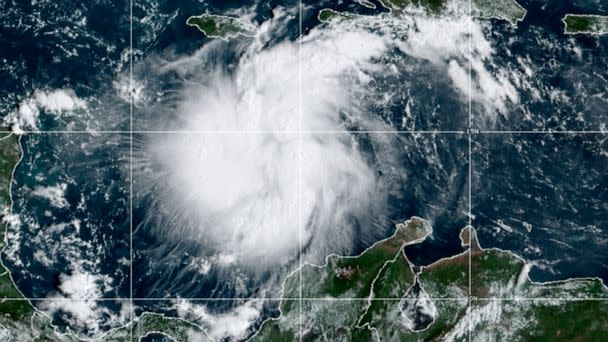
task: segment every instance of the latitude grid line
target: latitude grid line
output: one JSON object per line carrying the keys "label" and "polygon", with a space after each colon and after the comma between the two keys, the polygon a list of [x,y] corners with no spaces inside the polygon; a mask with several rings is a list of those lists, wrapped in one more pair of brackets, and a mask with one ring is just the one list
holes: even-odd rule
{"label": "latitude grid line", "polygon": [[[355,130],[335,131],[302,131],[303,117],[302,109],[303,87],[302,60],[302,0],[299,9],[300,40],[299,44],[300,70],[300,130],[295,132],[287,131],[143,131],[133,130],[133,106],[134,102],[133,85],[133,1],[129,0],[129,7],[130,22],[129,27],[129,74],[130,90],[129,113],[129,130],[103,131],[70,131],[66,130],[50,131],[25,131],[24,134],[129,134],[129,215],[130,219],[129,230],[130,269],[129,298],[29,298],[2,298],[2,300],[15,301],[19,300],[40,301],[129,301],[130,309],[130,335],[133,340],[134,306],[132,301],[178,301],[182,300],[205,301],[267,301],[298,300],[300,304],[300,341],[302,337],[302,301],[365,301],[369,300],[380,301],[411,301],[416,299],[394,298],[307,298],[302,296],[302,277],[300,271],[300,280],[299,297],[293,298],[286,297],[228,298],[139,298],[133,297],[133,134],[300,134],[300,220],[304,220],[302,214],[303,153],[302,146],[302,134],[306,132],[318,134],[445,134],[468,135],[468,226],[472,228],[472,149],[473,135],[478,134],[554,134],[577,135],[593,134],[606,135],[608,131],[600,130],[566,130],[516,131],[475,130],[472,119],[472,70],[471,66],[472,40],[469,39],[469,61],[468,84],[469,88],[468,111],[468,129],[463,131],[450,130],[374,131]],[[454,297],[428,298],[434,301],[468,301],[467,311],[469,313],[472,301],[608,301],[608,298],[554,297],[550,298],[533,297],[529,298],[500,298],[496,297],[480,298],[471,296],[472,283],[471,272],[471,244],[472,234],[469,233],[469,288],[467,297]],[[302,247],[302,234],[303,222],[301,221],[299,234],[300,251]],[[468,331],[469,341],[471,340],[471,319],[467,317],[469,327]],[[469,14],[471,18],[471,1],[469,0]],[[2,133],[15,133],[10,130]],[[469,30],[473,29],[469,21]],[[302,265],[300,253],[300,268]]]}
{"label": "latitude grid line", "polygon": [[[165,301],[169,302],[174,301],[205,301],[209,302],[230,301],[238,302],[253,301],[271,301],[278,302],[282,300],[297,301],[317,301],[321,302],[360,301],[415,301],[418,299],[400,297],[372,298],[367,297],[355,298],[308,297],[236,297],[232,298],[226,297],[177,297],[173,298],[169,297],[116,297],[94,298],[73,298],[51,297],[44,298],[24,297],[15,297],[11,298],[1,298],[0,301],[40,301],[59,302],[64,301],[86,302],[105,301],[109,302],[114,301],[118,302],[131,301]],[[472,301],[512,301],[516,302],[523,301],[565,301],[572,302],[587,301],[608,302],[608,297],[473,297]],[[426,297],[434,301],[467,301],[467,296],[462,297]]]}
{"label": "latitude grid line", "polygon": [[[328,131],[304,130],[287,130],[283,131],[259,130],[201,130],[197,131],[179,130],[94,130],[87,131],[77,130],[53,130],[21,131],[19,134],[26,135],[31,134],[35,135],[80,134],[96,135],[113,134],[123,135],[134,134],[242,134],[263,134],[292,135],[308,133],[313,134],[333,134],[337,135],[356,134],[386,134],[401,135],[410,134],[433,135],[438,134],[451,135],[488,135],[501,134],[524,135],[608,135],[608,130],[505,130],[479,130],[474,128],[470,128],[465,130],[371,130],[332,130]],[[0,133],[13,134],[18,134],[13,131],[0,131]]]}
{"label": "latitude grid line", "polygon": [[[1,298],[0,301],[9,301],[16,302],[20,301],[51,302],[118,302],[139,301],[143,302],[150,301],[157,301],[172,302],[188,300],[203,302],[225,302],[232,301],[236,302],[257,301],[267,301],[278,302],[282,300],[297,301],[338,302],[375,301],[417,301],[414,298],[390,297],[383,298],[379,297],[371,298],[367,297],[355,298],[308,297],[236,297],[232,298],[224,297],[185,297],[181,298],[161,297],[157,298],[153,297],[117,297],[95,298],[75,298],[53,297],[42,298],[26,297],[15,297],[11,298]],[[473,297],[472,300],[488,302],[495,301],[516,302],[533,301],[555,301],[578,302],[608,302],[608,297]],[[431,300],[438,301],[467,301],[467,296],[462,297],[425,297]]]}
{"label": "latitude grid line", "polygon": [[133,108],[134,102],[133,79],[133,0],[129,0],[129,12],[130,17],[129,26],[130,30],[129,37],[130,46],[129,57],[129,100],[130,98],[129,109],[130,113],[129,118],[129,172],[129,296],[130,318],[129,333],[131,342],[133,340],[134,318],[133,291]]}

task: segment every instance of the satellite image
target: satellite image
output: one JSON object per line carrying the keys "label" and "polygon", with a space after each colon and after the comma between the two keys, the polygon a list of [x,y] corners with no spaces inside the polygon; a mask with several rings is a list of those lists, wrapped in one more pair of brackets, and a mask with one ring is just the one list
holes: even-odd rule
{"label": "satellite image", "polygon": [[0,341],[569,341],[608,341],[608,0],[3,0],[0,4],[0,280]]}

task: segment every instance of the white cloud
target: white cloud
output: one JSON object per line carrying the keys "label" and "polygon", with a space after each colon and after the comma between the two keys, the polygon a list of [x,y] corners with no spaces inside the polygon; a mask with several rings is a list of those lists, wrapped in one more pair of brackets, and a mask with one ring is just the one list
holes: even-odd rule
{"label": "white cloud", "polygon": [[189,266],[200,274],[203,275],[208,275],[211,270],[214,264],[214,262],[213,257],[192,257],[191,262],[190,260]]}
{"label": "white cloud", "polygon": [[[516,78],[511,79],[508,70],[498,70],[494,74],[488,70],[488,66],[496,67],[492,63],[492,56],[495,52],[490,43],[485,37],[482,24],[466,16],[451,18],[444,17],[440,18],[424,16],[415,18],[415,30],[411,30],[404,41],[399,44],[400,48],[406,53],[411,56],[428,60],[439,67],[446,69],[456,89],[484,107],[486,113],[491,120],[495,113],[508,114],[508,104],[519,104],[519,96],[515,86],[520,80]],[[469,67],[471,71],[471,82],[469,85]]]}
{"label": "white cloud", "polygon": [[69,298],[75,298],[79,299],[88,298],[97,298],[101,297],[101,292],[98,285],[102,280],[101,276],[82,271],[83,270],[76,270],[71,275],[61,274],[59,279],[60,283],[58,286],[59,290]]}
{"label": "white cloud", "polygon": [[466,70],[462,67],[459,64],[456,60],[452,60],[449,62],[448,73],[455,85],[461,92],[465,93],[469,93],[469,78]]}
{"label": "white cloud", "polygon": [[[48,295],[49,300],[40,302],[39,309],[50,315],[56,314],[61,316],[78,335],[91,337],[103,333],[109,326],[113,327],[124,324],[128,315],[124,311],[129,309],[123,306],[117,315],[102,302],[94,300],[115,294],[113,290],[115,279],[111,276],[103,273],[100,267],[100,257],[105,247],[101,244],[93,244],[89,241],[83,240],[79,235],[79,229],[81,225],[88,224],[75,219],[69,222],[60,222],[41,227],[34,217],[26,216],[20,216],[13,215],[5,220],[10,223],[6,237],[12,241],[5,251],[8,258],[17,266],[24,266],[19,257],[19,252],[24,245],[35,248],[34,259],[44,266],[56,267],[61,264],[63,272],[58,278],[57,291]],[[28,236],[26,241],[23,236]]]}
{"label": "white cloud", "polygon": [[35,101],[36,100],[28,99],[21,103],[17,112],[9,116],[8,119],[9,123],[14,125],[14,130],[18,132],[22,129],[29,128],[34,128],[37,126],[37,122],[39,114],[39,110]]}
{"label": "white cloud", "polygon": [[195,321],[203,326],[208,335],[214,340],[218,341],[224,338],[239,339],[245,338],[249,328],[255,320],[259,318],[261,311],[261,302],[247,302],[225,313],[217,314],[210,313],[204,305],[197,304],[184,300],[176,304],[175,307],[179,316],[184,319]]}
{"label": "white cloud", "polygon": [[130,78],[125,75],[123,75],[113,82],[113,86],[119,97],[123,101],[128,103],[133,100],[134,105],[138,106],[144,102],[149,100],[145,95],[144,88],[145,90],[145,84],[140,81],[135,79],[131,80]]}
{"label": "white cloud", "polygon": [[32,97],[23,100],[17,110],[9,115],[5,120],[5,125],[11,125],[13,130],[18,133],[24,130],[35,130],[38,126],[38,119],[41,111],[45,111],[52,114],[59,115],[79,109],[84,109],[88,106],[85,101],[77,97],[73,90],[69,89],[57,89],[48,91],[38,90],[34,91]]}
{"label": "white cloud", "polygon": [[[150,215],[162,214],[159,234],[179,239],[194,237],[241,262],[257,266],[279,262],[296,254],[301,242],[306,245],[315,237],[313,252],[328,246],[350,246],[352,231],[349,220],[384,202],[376,176],[349,134],[314,134],[315,131],[345,132],[338,115],[345,109],[366,129],[387,128],[355,105],[356,95],[365,92],[372,72],[381,72],[371,61],[386,52],[387,41],[381,36],[361,30],[352,32],[316,31],[302,43],[302,51],[297,42],[284,42],[270,48],[262,48],[262,42],[250,45],[232,75],[226,75],[222,70],[206,71],[194,84],[183,90],[177,110],[178,118],[160,125],[175,130],[203,131],[203,134],[179,134],[157,135],[145,142],[141,151],[135,151],[138,176],[146,191],[153,191],[157,209],[147,210]],[[300,99],[300,84],[307,85],[304,94]],[[182,71],[185,64],[172,63]],[[304,71],[300,80],[299,67]]]}
{"label": "white cloud", "polygon": [[49,258],[47,256],[45,251],[41,249],[39,249],[34,252],[33,256],[35,260],[39,262],[46,267],[50,267],[55,262]]}
{"label": "white cloud", "polygon": [[121,304],[118,314],[109,309],[105,304],[94,299],[103,298],[103,293],[102,289],[107,285],[108,281],[107,276],[103,276],[86,271],[79,265],[73,265],[71,274],[60,274],[58,288],[60,292],[49,300],[41,303],[41,308],[49,314],[60,314],[78,334],[90,337],[95,337],[105,332],[104,325],[115,326],[126,324],[130,316],[129,307],[129,303],[125,301],[121,302],[116,302]]}
{"label": "white cloud", "polygon": [[33,191],[32,190],[32,195],[48,200],[53,207],[60,208],[66,208],[69,204],[65,197],[65,192],[67,189],[67,184],[62,183],[54,186],[49,186],[45,187],[39,186],[35,187]]}
{"label": "white cloud", "polygon": [[70,111],[86,107],[86,102],[78,98],[72,90],[59,89],[48,92],[38,90],[34,92],[34,98],[38,106],[52,112]]}
{"label": "white cloud", "polygon": [[11,337],[11,331],[3,326],[1,324],[0,326],[0,340],[5,341],[10,341]]}
{"label": "white cloud", "polygon": [[98,322],[106,309],[98,306],[94,300],[87,300],[85,299],[102,298],[98,283],[102,280],[100,276],[89,273],[82,270],[74,270],[71,275],[61,274],[59,278],[59,283],[58,287],[62,294],[54,297],[56,299],[45,302],[42,306],[46,311],[52,314],[57,312],[61,312],[69,315],[69,320],[73,325],[78,326],[84,325],[89,329],[95,332],[99,331],[99,322]]}

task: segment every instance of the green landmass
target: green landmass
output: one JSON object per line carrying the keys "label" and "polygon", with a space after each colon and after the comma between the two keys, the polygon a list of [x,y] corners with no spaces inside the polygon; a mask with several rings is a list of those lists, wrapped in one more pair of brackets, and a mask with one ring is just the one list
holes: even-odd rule
{"label": "green landmass", "polygon": [[570,34],[586,34],[599,35],[608,34],[608,16],[591,15],[587,15],[567,14],[562,20],[565,26],[565,33]]}
{"label": "green landmass", "polygon": [[335,11],[331,9],[323,9],[319,12],[318,17],[318,19],[322,22],[328,22],[333,20],[350,19],[357,17],[357,15],[351,13],[345,12],[341,12]]}
{"label": "green landmass", "polygon": [[[146,312],[134,319],[133,326],[128,325],[115,329],[98,339],[100,341],[130,341],[135,342],[152,333],[161,334],[166,336],[172,340],[183,342],[193,341],[202,342],[213,341],[200,326],[181,319],[173,318],[159,314]],[[132,339],[130,338],[132,333]]]}
{"label": "green landmass", "polygon": [[[394,235],[373,245],[361,254],[355,257],[329,256],[324,266],[318,266],[307,263],[286,278],[283,285],[283,299],[280,306],[281,314],[279,318],[266,321],[252,340],[257,341],[291,341],[299,339],[302,330],[302,339],[309,341],[325,340],[332,341],[372,341],[372,330],[363,327],[372,322],[393,319],[394,302],[368,301],[367,298],[393,298],[402,296],[415,282],[416,275],[403,250],[405,246],[422,241],[432,232],[427,222],[418,218],[413,218],[403,224],[398,225]],[[303,285],[301,292],[302,298],[316,298],[313,300],[297,300],[300,295],[300,280]]]}
{"label": "green landmass", "polygon": [[212,38],[219,38],[225,40],[241,35],[244,36],[252,36],[256,28],[236,18],[226,16],[207,14],[203,14],[199,16],[192,16],[187,19],[186,24],[195,27],[207,37]]}
{"label": "green landmass", "polygon": [[[14,284],[8,271],[3,264],[0,264],[0,327],[18,329],[29,327],[31,317],[35,311],[29,302],[25,299],[21,300],[23,297]],[[18,136],[9,132],[4,132],[0,134],[0,212],[3,218],[9,213],[11,205],[10,187],[13,171],[20,159],[21,153]],[[5,236],[7,227],[3,219],[0,223],[0,232],[3,238],[0,242],[0,250],[3,250],[5,246]]]}
{"label": "green landmass", "polygon": [[[469,4],[468,0],[379,0],[380,4],[395,15],[407,14],[410,9],[416,10],[421,9],[430,15],[440,16],[461,15],[468,15]],[[514,25],[523,20],[527,12],[516,0],[471,0],[471,14],[480,18],[488,19],[492,18],[507,21]],[[337,18],[345,18],[352,19],[359,16],[353,13],[343,12],[339,12],[329,9],[322,9],[319,14],[320,21],[325,22]],[[364,4],[361,5],[368,7]]]}
{"label": "green landmass", "polygon": [[446,5],[448,1],[446,0],[380,0],[380,3],[386,8],[396,11],[400,11],[404,9],[409,6],[420,7],[424,8],[433,13],[439,13]]}
{"label": "green landmass", "polygon": [[198,341],[203,342],[208,341],[212,341],[212,339],[208,337],[201,327],[195,324],[185,321],[181,319],[169,318],[162,315],[151,313],[145,313],[138,318],[134,325],[133,332],[135,341],[138,341],[140,337],[145,336],[152,332],[161,333],[172,338],[177,341]]}
{"label": "green landmass", "polygon": [[525,18],[528,11],[515,0],[471,0],[473,14],[481,18],[492,18],[509,21],[512,25],[516,25]]}
{"label": "green landmass", "polygon": [[[16,287],[6,267],[0,262],[0,335],[7,341],[68,341],[76,339],[68,336],[61,336],[56,334],[49,318],[38,312]],[[10,186],[14,169],[20,160],[21,152],[19,136],[10,132],[1,132],[0,137],[0,214],[4,220],[9,213],[11,205]],[[4,238],[0,241],[0,250],[4,249],[6,241],[5,235],[7,227],[3,219],[0,223],[0,232]]]}
{"label": "green landmass", "polygon": [[[522,259],[510,252],[496,249],[484,249],[479,246],[474,229],[466,228],[461,231],[460,238],[465,251],[453,257],[442,259],[415,272],[403,250],[406,245],[421,242],[431,232],[429,224],[418,218],[413,218],[397,228],[395,235],[374,245],[358,256],[352,257],[329,256],[323,266],[306,264],[287,277],[283,285],[283,299],[280,305],[281,316],[264,322],[257,334],[252,337],[252,341],[293,341],[302,339],[308,341],[366,341],[376,339],[384,341],[403,341],[468,340],[469,327],[474,340],[597,341],[608,329],[608,304],[600,299],[608,297],[608,290],[599,279],[574,279],[561,282],[532,283],[527,276],[528,268]],[[422,329],[415,329],[412,317],[403,309],[405,304],[421,299],[405,296],[417,283],[424,292],[424,297],[433,309],[433,321]],[[471,260],[471,284],[475,285],[469,290],[469,256]],[[303,299],[298,301],[300,291]]]}

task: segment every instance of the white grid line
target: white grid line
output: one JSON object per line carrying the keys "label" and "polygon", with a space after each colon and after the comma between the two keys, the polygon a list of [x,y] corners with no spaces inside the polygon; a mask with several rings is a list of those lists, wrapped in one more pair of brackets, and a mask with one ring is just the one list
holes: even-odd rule
{"label": "white grid line", "polygon": [[469,61],[468,80],[468,128],[467,132],[468,138],[468,290],[467,315],[468,341],[472,341],[471,309],[472,291],[472,265],[471,261],[472,253],[472,175],[472,133],[474,129],[472,111],[472,56],[472,23],[471,0],[468,0],[469,31],[468,44]]}
{"label": "white grid line", "polygon": [[295,135],[306,134],[336,134],[340,135],[353,134],[458,134],[463,135],[468,133],[464,130],[413,130],[409,131],[405,130],[305,130],[300,130],[131,130],[106,130],[74,131],[67,130],[31,131],[23,132],[23,134],[89,134],[93,135],[110,134],[197,134],[234,134],[238,135],[243,134],[291,134]]}
{"label": "white grid line", "polygon": [[[299,269],[302,269],[302,253],[303,241],[302,239],[304,226],[303,207],[303,165],[304,161],[303,148],[303,91],[304,87],[303,82],[303,70],[302,66],[303,60],[302,49],[303,21],[302,0],[298,0],[299,26],[299,34],[298,38],[299,44],[298,48],[299,68],[299,149],[300,162],[299,175],[300,180],[299,185],[299,237],[299,249],[298,253],[299,261]],[[300,342],[302,342],[303,328],[302,297],[303,288],[302,279],[302,272],[299,272],[299,336]]]}
{"label": "white grid line", "polygon": [[[122,134],[126,135],[135,134],[225,134],[274,134],[276,135],[289,134],[297,135],[302,134],[334,134],[339,135],[362,134],[391,134],[395,135],[406,134],[422,134],[435,135],[439,134],[452,135],[491,135],[495,134],[532,135],[608,135],[608,130],[545,130],[541,131],[527,130],[479,130],[471,128],[466,130],[317,130],[233,130],[132,130],[55,130],[33,131],[22,131],[18,134],[28,135],[29,134],[37,135],[52,134],[88,134],[92,135],[115,134]],[[0,133],[16,133],[12,131],[0,131]]]}
{"label": "white grid line", "polygon": [[[51,302],[72,301],[86,301],[93,302],[97,301],[116,302],[122,301],[126,302],[135,301],[164,301],[168,302],[181,301],[203,301],[210,302],[231,301],[235,302],[240,301],[244,302],[249,301],[307,301],[333,302],[356,301],[402,301],[400,300],[414,301],[419,300],[415,298],[391,297],[386,298],[380,297],[371,298],[367,297],[357,298],[310,297],[247,297],[223,298],[219,297],[215,298],[200,297],[188,298],[155,298],[151,297],[147,298],[128,297],[124,298],[63,298],[59,297],[39,298],[33,298],[15,297],[13,298],[1,298],[1,301],[47,301]],[[568,301],[572,302],[587,301],[608,302],[608,297],[486,297],[462,296],[464,297],[428,297],[429,300],[436,301],[465,301],[478,302],[501,301]]]}
{"label": "white grid line", "polygon": [[475,133],[480,134],[532,134],[530,135],[539,134],[543,134],[550,135],[554,134],[575,135],[589,134],[600,135],[608,135],[608,130],[546,130],[542,131],[526,130],[520,130],[522,131],[514,130],[480,130]]}
{"label": "white grid line", "polygon": [[129,165],[129,300],[130,322],[129,326],[130,334],[130,340],[133,341],[134,319],[133,290],[133,107],[134,103],[133,82],[133,0],[130,0],[129,5],[129,16],[130,14],[129,27],[130,30],[129,35],[129,98],[130,99],[129,106]]}

